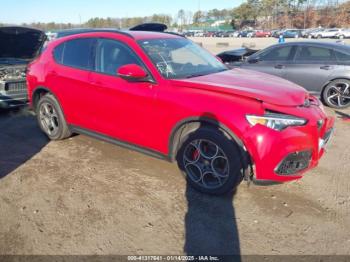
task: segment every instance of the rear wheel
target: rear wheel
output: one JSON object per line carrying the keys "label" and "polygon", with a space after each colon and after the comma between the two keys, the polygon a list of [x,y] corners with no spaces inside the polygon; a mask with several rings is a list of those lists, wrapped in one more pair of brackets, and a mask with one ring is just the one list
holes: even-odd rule
{"label": "rear wheel", "polygon": [[331,107],[339,109],[345,108],[350,106],[350,81],[345,79],[338,79],[329,83],[325,88],[323,92],[323,99],[326,104]]}
{"label": "rear wheel", "polygon": [[52,94],[49,93],[40,98],[37,104],[36,109],[36,113],[38,122],[40,127],[45,134],[52,140],[61,140],[70,137],[71,133],[68,127],[66,122],[62,111],[57,100]]}
{"label": "rear wheel", "polygon": [[186,177],[189,184],[200,192],[217,195],[231,192],[239,185],[243,178],[244,171],[239,147],[236,142],[229,139],[219,130],[207,127],[203,127],[183,138],[180,148],[177,154],[177,160],[179,167],[183,172]]}

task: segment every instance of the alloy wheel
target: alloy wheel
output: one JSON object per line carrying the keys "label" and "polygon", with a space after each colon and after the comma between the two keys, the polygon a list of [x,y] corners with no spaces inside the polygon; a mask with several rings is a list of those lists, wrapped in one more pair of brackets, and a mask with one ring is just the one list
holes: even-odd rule
{"label": "alloy wheel", "polygon": [[55,109],[51,104],[47,103],[42,103],[40,106],[39,113],[39,117],[41,125],[45,132],[50,135],[55,135],[59,130],[59,120],[58,115]]}
{"label": "alloy wheel", "polygon": [[227,157],[223,150],[219,146],[213,142],[208,140],[195,140],[188,144],[184,151],[183,160],[184,165],[187,176],[194,182],[200,186],[206,189],[215,189],[220,187],[225,184],[225,183],[229,177],[229,162]]}
{"label": "alloy wheel", "polygon": [[334,84],[328,89],[327,94],[327,101],[332,105],[338,107],[343,107],[349,104],[350,102],[350,85],[347,83],[340,82]]}

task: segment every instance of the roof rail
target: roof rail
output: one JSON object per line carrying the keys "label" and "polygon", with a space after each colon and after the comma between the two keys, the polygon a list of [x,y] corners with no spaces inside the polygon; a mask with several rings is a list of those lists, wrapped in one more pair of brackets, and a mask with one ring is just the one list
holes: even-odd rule
{"label": "roof rail", "polygon": [[75,29],[68,29],[57,32],[57,38],[65,37],[68,36],[73,35],[86,33],[103,32],[113,33],[120,34],[124,35],[131,38],[135,38],[132,35],[125,31],[117,30],[119,29],[107,28],[77,28]]}
{"label": "roof rail", "polygon": [[164,31],[166,32],[160,32],[162,33],[174,35],[179,36],[185,38],[186,38],[186,36],[175,32],[168,32]]}

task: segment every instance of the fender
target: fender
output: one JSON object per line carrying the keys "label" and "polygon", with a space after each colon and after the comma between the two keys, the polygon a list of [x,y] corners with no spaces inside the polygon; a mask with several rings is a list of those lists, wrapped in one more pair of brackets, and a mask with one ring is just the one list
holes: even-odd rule
{"label": "fender", "polygon": [[205,116],[200,117],[190,117],[182,120],[177,123],[172,130],[169,140],[169,146],[168,144],[169,152],[169,160],[173,162],[175,161],[176,153],[177,148],[179,143],[178,139],[181,132],[178,132],[184,127],[189,124],[198,123],[205,123],[218,128],[222,130],[229,138],[234,140],[239,146],[244,166],[246,167],[250,164],[251,160],[250,156],[242,140],[237,137],[237,135],[232,132],[227,126],[222,123],[217,121],[212,118]]}

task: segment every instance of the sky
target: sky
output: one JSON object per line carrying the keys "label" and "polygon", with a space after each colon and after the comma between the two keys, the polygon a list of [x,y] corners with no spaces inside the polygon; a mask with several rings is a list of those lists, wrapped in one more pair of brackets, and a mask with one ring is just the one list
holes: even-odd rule
{"label": "sky", "polygon": [[179,9],[192,11],[203,10],[231,8],[236,7],[245,0],[17,0],[13,1],[9,0],[0,0],[0,5],[1,9],[0,16],[0,23],[15,24],[37,22],[50,22],[75,23],[84,22],[93,17],[114,17],[112,18],[123,17],[146,16],[156,13],[162,13],[171,15],[175,15]]}

